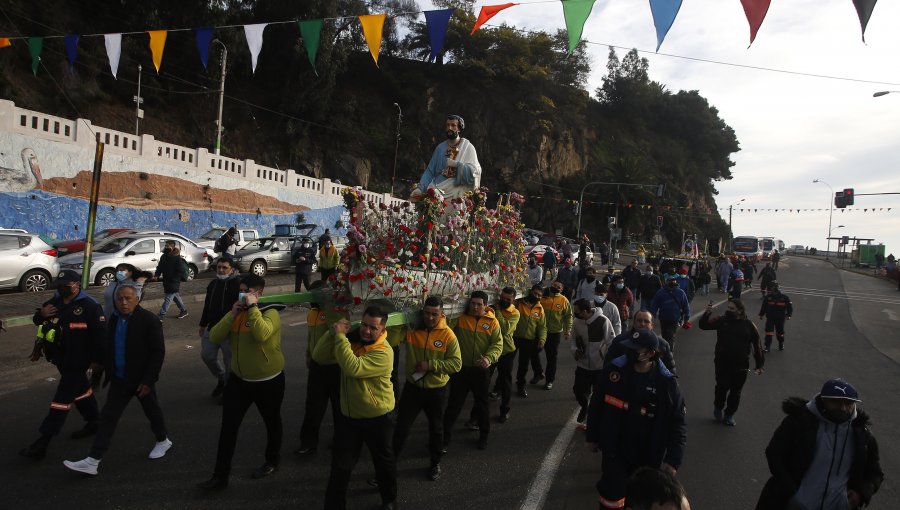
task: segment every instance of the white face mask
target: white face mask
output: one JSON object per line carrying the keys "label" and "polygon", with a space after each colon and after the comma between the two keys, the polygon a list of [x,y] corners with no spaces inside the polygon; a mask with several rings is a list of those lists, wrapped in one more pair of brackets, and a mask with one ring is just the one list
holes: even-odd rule
{"label": "white face mask", "polygon": [[217,273],[216,275],[217,279],[222,280],[229,278],[230,274],[221,274]]}

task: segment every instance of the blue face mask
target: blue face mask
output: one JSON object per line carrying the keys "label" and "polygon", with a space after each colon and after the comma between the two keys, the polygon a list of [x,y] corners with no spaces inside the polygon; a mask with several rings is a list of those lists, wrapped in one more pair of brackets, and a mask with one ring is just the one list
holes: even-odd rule
{"label": "blue face mask", "polygon": [[616,289],[621,290],[624,288],[624,284],[620,283],[615,285]]}
{"label": "blue face mask", "polygon": [[120,271],[116,272],[116,279],[119,283],[125,280],[127,275],[125,271]]}

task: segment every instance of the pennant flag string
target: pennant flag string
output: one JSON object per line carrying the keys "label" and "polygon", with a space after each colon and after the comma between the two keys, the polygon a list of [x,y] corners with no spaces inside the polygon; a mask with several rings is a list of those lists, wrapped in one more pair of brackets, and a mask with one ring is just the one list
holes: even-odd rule
{"label": "pennant flag string", "polygon": [[149,45],[151,50],[153,63],[158,74],[160,68],[167,35],[167,30],[156,30],[154,31],[149,31]]}
{"label": "pennant flag string", "polygon": [[112,74],[116,79],[121,53],[121,45],[122,33],[118,33],[114,34],[104,34],[105,44]]}
{"label": "pennant flag string", "polygon": [[79,35],[66,35],[65,38],[66,52],[69,64],[70,64],[70,72],[74,74],[74,68],[75,62],[77,58],[77,47],[80,37]]}
{"label": "pennant flag string", "polygon": [[4,48],[12,46],[11,39],[7,37],[3,37],[1,38],[0,39],[0,48]]}
{"label": "pennant flag string", "polygon": [[315,20],[298,21],[298,24],[302,40],[307,52],[310,63],[312,65],[314,73],[318,76],[315,64],[317,53],[320,43],[321,32],[324,20],[322,19],[313,19]]}
{"label": "pennant flag string", "polygon": [[471,35],[475,33],[478,29],[499,12],[512,6],[517,5],[516,3],[506,3],[506,4],[486,6],[482,7],[476,22],[470,34]]}
{"label": "pennant flag string", "polygon": [[258,56],[261,50],[263,41],[263,33],[268,24],[262,23],[263,24],[244,25],[244,30],[248,46],[251,53],[251,59],[252,71],[255,75],[255,71],[258,61]]}
{"label": "pennant flag string", "polygon": [[445,38],[454,9],[450,9],[426,11],[424,13],[431,46],[431,52],[429,58],[429,62],[435,62],[443,49]]}
{"label": "pennant flag string", "polygon": [[875,6],[877,0],[853,0],[853,3],[857,11],[861,27],[862,36],[862,40],[865,44],[865,30]]}
{"label": "pennant flag string", "polygon": [[770,5],[771,0],[741,0],[750,28],[750,46],[754,41],[758,31],[766,15]]}
{"label": "pennant flag string", "polygon": [[40,54],[42,50],[43,44],[43,37],[30,37],[28,40],[29,53],[30,53],[32,60],[32,67],[33,73],[36,77],[40,62]]}
{"label": "pennant flag string", "polygon": [[209,48],[212,42],[214,31],[213,27],[204,27],[200,28],[194,29],[196,45],[198,50],[201,62],[205,70],[208,69],[209,52]]}
{"label": "pennant flag string", "polygon": [[650,7],[657,35],[657,44],[656,51],[658,52],[679,11],[682,4],[682,0],[650,0]]}
{"label": "pennant flag string", "polygon": [[383,31],[383,27],[386,16],[385,14],[377,14],[373,15],[363,15],[358,17],[362,27],[364,37],[367,43],[368,47],[377,67]]}
{"label": "pennant flag string", "polygon": [[595,0],[562,0],[565,22],[568,35],[568,53],[571,55],[581,38],[585,24],[591,13]]}

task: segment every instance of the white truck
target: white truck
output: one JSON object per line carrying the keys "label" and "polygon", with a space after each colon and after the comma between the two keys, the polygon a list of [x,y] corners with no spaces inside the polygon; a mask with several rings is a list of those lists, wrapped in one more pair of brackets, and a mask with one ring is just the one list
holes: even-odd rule
{"label": "white truck", "polygon": [[[217,241],[228,229],[227,227],[214,227],[198,238],[194,239],[197,245],[208,249],[210,253],[214,253],[214,258],[221,256],[221,253],[212,251]],[[257,231],[253,229],[243,229],[239,228],[235,237],[238,243],[237,248],[239,249],[248,243],[257,239],[259,235]]]}

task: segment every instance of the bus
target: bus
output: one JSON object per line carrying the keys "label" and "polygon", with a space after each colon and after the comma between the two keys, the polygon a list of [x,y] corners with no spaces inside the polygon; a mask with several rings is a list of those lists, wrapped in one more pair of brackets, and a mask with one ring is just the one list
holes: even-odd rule
{"label": "bus", "polygon": [[759,238],[762,251],[762,259],[770,259],[771,255],[774,250],[778,250],[782,254],[784,250],[784,243],[779,239],[772,237],[763,237]]}
{"label": "bus", "polygon": [[761,259],[762,255],[762,250],[759,238],[755,236],[739,236],[734,238],[733,243],[733,251],[735,255],[742,256],[754,262]]}

